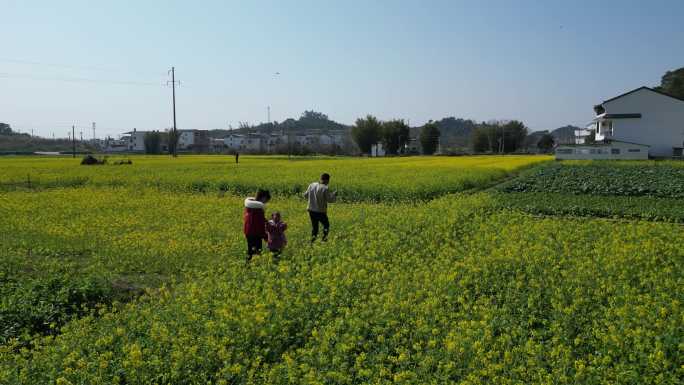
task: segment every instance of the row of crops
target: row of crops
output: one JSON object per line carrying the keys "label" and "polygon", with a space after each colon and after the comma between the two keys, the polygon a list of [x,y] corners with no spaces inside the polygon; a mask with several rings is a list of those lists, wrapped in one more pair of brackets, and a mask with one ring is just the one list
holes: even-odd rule
{"label": "row of crops", "polygon": [[78,161],[70,158],[49,159],[21,157],[3,160],[0,170],[0,191],[27,190],[39,190],[63,187],[152,188],[162,191],[243,195],[252,193],[258,188],[267,188],[273,193],[285,196],[294,195],[304,191],[309,183],[316,180],[323,171],[330,173],[343,201],[374,202],[427,200],[449,193],[459,192],[497,181],[522,167],[549,160],[543,156],[500,156],[414,158],[368,159],[336,157],[289,160],[285,157],[242,156],[238,165],[231,157],[213,156],[189,156],[172,159],[165,156],[134,157],[132,165],[80,166]]}
{"label": "row of crops", "polygon": [[674,161],[670,162],[652,161],[650,162],[573,162],[554,163],[532,170],[504,186],[502,190],[508,192],[540,192],[618,196],[643,196],[680,199],[684,197],[684,163]]}
{"label": "row of crops", "polygon": [[[434,166],[457,174],[467,167],[468,174],[442,177],[440,195],[474,186],[483,188],[544,158],[525,157],[428,158],[411,161],[405,159],[385,160],[320,160],[340,163],[332,181],[342,191],[357,191],[358,197],[331,206],[332,234],[327,244],[308,244],[309,221],[302,198],[283,192],[268,204],[268,211],[280,211],[289,225],[289,245],[279,262],[264,254],[245,267],[241,228],[242,196],[207,189],[204,193],[146,185],[142,174],[150,172],[173,185],[175,177],[201,180],[211,169],[205,162],[228,162],[227,158],[199,157],[182,160],[188,168],[182,172],[156,163],[158,158],[134,158],[130,184],[105,183],[107,168],[86,169],[88,180],[79,186],[16,188],[0,191],[0,245],[3,261],[0,273],[0,384],[88,384],[407,383],[680,383],[684,377],[683,293],[684,227],[663,221],[681,221],[681,209],[674,198],[538,192],[507,192],[508,181],[495,191],[451,194],[425,202],[416,183]],[[281,172],[272,162],[267,186],[273,189],[282,180],[296,180],[295,171],[314,179],[323,166],[315,160],[289,162]],[[240,182],[255,187],[254,175],[265,175],[270,158],[253,158],[255,172],[242,174]],[[381,170],[391,199],[367,199]],[[60,159],[55,165],[41,159],[39,168],[53,167],[54,181],[71,175]],[[547,162],[522,172],[521,181],[537,171],[560,166]],[[602,167],[589,163],[564,163],[562,167]],[[359,169],[357,179],[334,178],[355,173],[344,166]],[[19,176],[17,163],[0,171]],[[620,217],[619,222],[579,216]],[[661,166],[644,163],[630,167]]]}
{"label": "row of crops", "polygon": [[560,215],[636,219],[677,222],[684,223],[684,163],[660,161],[640,162],[586,162],[547,163],[524,172],[517,178],[497,186],[497,198],[503,206],[535,214],[550,215]]}

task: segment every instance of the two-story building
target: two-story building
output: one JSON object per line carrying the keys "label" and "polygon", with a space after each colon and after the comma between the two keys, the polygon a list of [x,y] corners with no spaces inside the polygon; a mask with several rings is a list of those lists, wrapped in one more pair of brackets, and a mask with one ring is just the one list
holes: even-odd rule
{"label": "two-story building", "polygon": [[124,133],[121,139],[128,141],[127,151],[132,152],[145,152],[145,146],[144,141],[145,135],[149,131],[138,131],[135,127],[132,131]]}
{"label": "two-story building", "polygon": [[556,157],[560,159],[645,159],[649,156],[665,158],[674,157],[682,157],[682,148],[684,148],[684,100],[647,87],[641,87],[607,100],[594,107],[596,115],[586,128],[576,131],[576,146],[557,146]]}
{"label": "two-story building", "polygon": [[210,145],[209,130],[180,130],[178,138],[178,146],[179,150],[192,150],[198,152],[208,152]]}
{"label": "two-story building", "polygon": [[230,134],[224,138],[224,142],[227,148],[233,151],[241,151],[245,149],[245,145],[246,141],[245,135],[241,134]]}

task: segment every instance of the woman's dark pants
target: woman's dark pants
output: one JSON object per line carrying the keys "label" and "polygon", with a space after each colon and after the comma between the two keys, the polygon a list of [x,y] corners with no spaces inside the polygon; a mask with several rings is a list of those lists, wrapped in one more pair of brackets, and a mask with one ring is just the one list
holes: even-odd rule
{"label": "woman's dark pants", "polygon": [[262,236],[246,235],[247,241],[247,262],[249,262],[254,254],[260,254],[262,249]]}

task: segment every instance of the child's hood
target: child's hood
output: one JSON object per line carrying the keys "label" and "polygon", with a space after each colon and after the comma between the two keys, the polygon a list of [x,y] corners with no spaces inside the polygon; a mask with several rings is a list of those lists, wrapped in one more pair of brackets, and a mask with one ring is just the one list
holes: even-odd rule
{"label": "child's hood", "polygon": [[244,207],[246,208],[253,209],[264,209],[265,206],[264,203],[253,198],[250,197],[245,199],[244,203]]}
{"label": "child's hood", "polygon": [[282,221],[276,222],[272,219],[271,219],[267,222],[269,226],[275,229],[282,230],[284,230],[285,226],[286,226],[284,222]]}

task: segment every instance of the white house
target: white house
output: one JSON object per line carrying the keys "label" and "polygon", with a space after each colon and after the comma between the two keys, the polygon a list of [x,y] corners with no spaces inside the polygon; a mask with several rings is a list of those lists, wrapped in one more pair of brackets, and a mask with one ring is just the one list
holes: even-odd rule
{"label": "white house", "polygon": [[[585,144],[588,136],[594,134],[597,145],[605,144],[612,152],[622,149],[618,146],[609,143],[618,142],[648,146],[648,154],[653,157],[681,157],[684,140],[684,100],[666,94],[647,87],[641,87],[605,101],[599,105],[595,106],[596,116],[585,129],[576,131],[576,144],[580,146]],[[586,148],[596,150],[596,145]],[[621,153],[612,155],[625,155]],[[618,158],[631,158],[627,156]]]}
{"label": "white house", "polygon": [[247,134],[231,134],[225,137],[224,140],[225,145],[230,149],[236,151],[242,151],[256,153],[264,152],[268,142],[268,137],[257,133],[249,133]]}
{"label": "white house", "polygon": [[227,147],[225,143],[224,139],[212,138],[210,138],[209,151],[213,152],[214,153],[223,153],[226,148]]}
{"label": "white house", "polygon": [[231,150],[238,151],[245,149],[246,140],[245,135],[239,134],[230,134],[224,138],[224,142],[226,146]]}
{"label": "white house", "polygon": [[144,138],[147,131],[138,131],[135,127],[134,130],[123,134],[128,141],[128,151],[143,152],[145,151]]}
{"label": "white house", "polygon": [[194,142],[195,135],[194,134],[194,130],[181,130],[179,131],[178,142],[178,149],[183,150],[191,148],[193,146]]}
{"label": "white house", "polygon": [[267,139],[263,136],[259,134],[255,133],[250,133],[246,135],[246,142],[245,147],[247,151],[256,153],[263,152]]}
{"label": "white house", "polygon": [[323,133],[318,130],[310,130],[306,132],[274,133],[269,134],[263,133],[235,134],[230,134],[224,138],[225,145],[230,149],[236,151],[242,151],[254,153],[271,153],[285,150],[290,147],[306,147],[310,150],[317,151],[324,151],[344,146],[345,142],[344,132],[340,131],[332,131],[327,133]]}
{"label": "white house", "polygon": [[193,129],[191,130],[179,130],[178,143],[178,149],[183,150],[194,150],[200,152],[204,151],[208,151],[210,146],[209,131],[207,130],[201,130]]}
{"label": "white house", "polygon": [[124,152],[128,151],[129,142],[129,138],[127,136],[117,140],[111,138],[107,138],[104,143],[103,150],[106,152]]}

